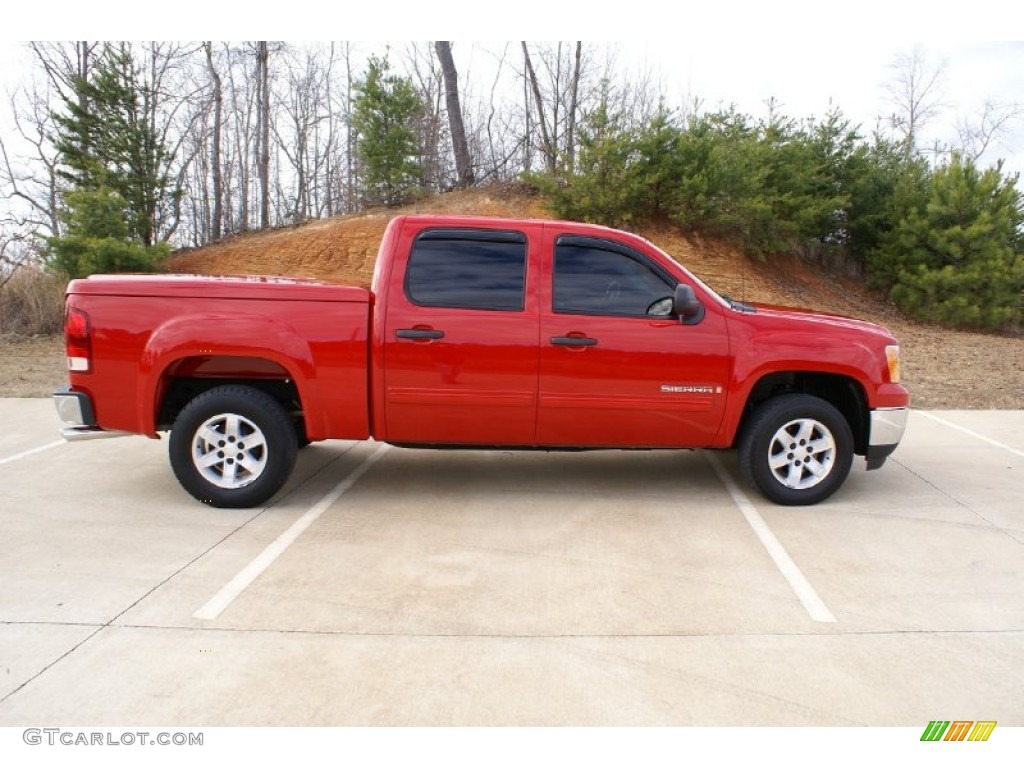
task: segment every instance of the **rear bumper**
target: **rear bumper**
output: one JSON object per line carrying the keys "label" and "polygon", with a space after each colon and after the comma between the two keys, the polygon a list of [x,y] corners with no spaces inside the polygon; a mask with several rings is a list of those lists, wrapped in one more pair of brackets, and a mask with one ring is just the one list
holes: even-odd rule
{"label": "rear bumper", "polygon": [[89,395],[79,392],[74,392],[70,386],[66,386],[53,393],[54,402],[59,417],[63,422],[79,426],[96,426],[94,411]]}
{"label": "rear bumper", "polygon": [[118,437],[129,435],[131,433],[102,429],[96,424],[95,413],[90,397],[83,393],[74,391],[68,385],[53,393],[54,402],[59,418],[64,422],[73,426],[61,428],[60,435],[69,441],[77,441]]}
{"label": "rear bumper", "polygon": [[897,448],[905,432],[909,412],[909,408],[903,407],[895,408],[880,408],[872,410],[870,414],[870,426],[869,443],[866,454],[867,470],[879,469]]}

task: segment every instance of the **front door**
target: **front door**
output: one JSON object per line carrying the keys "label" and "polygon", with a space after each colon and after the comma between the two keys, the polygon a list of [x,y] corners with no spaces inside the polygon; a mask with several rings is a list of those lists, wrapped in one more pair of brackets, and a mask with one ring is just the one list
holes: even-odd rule
{"label": "front door", "polygon": [[558,235],[557,229],[546,236],[544,247],[554,253],[541,296],[538,443],[556,445],[657,447],[708,445],[716,435],[724,412],[730,364],[728,334],[720,306],[707,306],[698,323],[685,324],[675,317],[654,316],[656,302],[673,295],[678,280],[652,258],[619,243],[598,238]]}

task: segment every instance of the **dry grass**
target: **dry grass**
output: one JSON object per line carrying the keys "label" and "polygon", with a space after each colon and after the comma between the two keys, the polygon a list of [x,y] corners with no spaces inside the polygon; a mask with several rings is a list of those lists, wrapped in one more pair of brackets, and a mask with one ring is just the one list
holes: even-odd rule
{"label": "dry grass", "polygon": [[63,326],[63,298],[67,281],[32,267],[24,267],[15,272],[11,278],[0,287],[0,336],[15,335],[24,337],[60,333]]}

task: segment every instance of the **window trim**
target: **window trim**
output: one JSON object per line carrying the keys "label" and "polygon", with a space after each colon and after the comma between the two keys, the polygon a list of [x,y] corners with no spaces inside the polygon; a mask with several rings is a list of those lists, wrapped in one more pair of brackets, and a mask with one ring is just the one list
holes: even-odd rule
{"label": "window trim", "polygon": [[559,246],[587,248],[608,251],[624,256],[646,267],[668,284],[669,292],[666,296],[672,296],[680,281],[659,264],[653,261],[642,252],[614,240],[584,235],[563,234],[555,237],[552,255],[551,268],[551,312],[555,314],[598,317],[615,317],[651,320],[651,316],[644,313],[640,314],[612,312],[599,312],[588,310],[575,310],[557,309],[555,305],[555,281],[557,274],[557,250]]}
{"label": "window trim", "polygon": [[[422,230],[414,237],[406,262],[403,283],[403,293],[406,300],[414,306],[433,309],[449,309],[469,311],[498,312],[524,312],[526,308],[529,271],[529,257],[530,241],[525,233],[517,230],[503,230],[468,227],[436,227]],[[445,303],[428,303],[414,299],[410,290],[410,280],[411,268],[417,244],[421,241],[461,241],[485,243],[509,243],[523,245],[522,291],[520,304],[517,308],[464,306]]]}

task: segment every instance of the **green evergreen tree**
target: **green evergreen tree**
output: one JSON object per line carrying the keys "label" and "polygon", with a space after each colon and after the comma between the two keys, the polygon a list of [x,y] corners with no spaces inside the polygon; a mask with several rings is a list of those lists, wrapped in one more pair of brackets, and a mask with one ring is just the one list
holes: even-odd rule
{"label": "green evergreen tree", "polygon": [[982,171],[971,159],[954,154],[948,164],[932,173],[925,204],[910,209],[887,240],[882,253],[894,275],[891,297],[904,309],[920,317],[959,326],[998,329],[1020,328],[1024,321],[1024,257],[1021,240],[1024,217],[1021,194],[1016,187],[1017,177],[1003,177],[1001,164]]}
{"label": "green evergreen tree", "polygon": [[391,74],[387,59],[371,57],[364,78],[355,85],[356,96],[354,104],[353,126],[359,134],[358,149],[362,170],[365,202],[372,204],[399,205],[408,201],[419,187],[421,176],[421,154],[412,125],[415,118],[422,110],[422,105],[410,80]]}
{"label": "green evergreen tree", "polygon": [[624,127],[621,116],[611,113],[606,93],[597,108],[584,122],[580,129],[578,150],[574,173],[564,178],[559,175],[537,175],[531,179],[549,198],[552,209],[559,217],[613,226],[623,226],[639,218],[644,218],[641,202],[645,194],[644,184],[633,161],[634,139]]}
{"label": "green evergreen tree", "polygon": [[106,187],[118,193],[125,202],[129,237],[147,247],[154,245],[159,239],[158,231],[164,209],[174,204],[181,195],[169,174],[169,155],[151,119],[151,109],[157,96],[142,79],[128,47],[122,44],[106,46],[94,66],[89,79],[74,78],[74,96],[64,100],[64,111],[53,116],[58,128],[55,144],[66,167],[60,174],[78,189],[95,190]]}
{"label": "green evergreen tree", "polygon": [[161,222],[167,209],[176,205],[181,193],[169,176],[169,155],[151,118],[156,95],[145,85],[126,45],[107,45],[91,70],[89,78],[73,78],[74,94],[63,100],[63,111],[53,114],[58,131],[54,138],[63,166],[58,173],[73,186],[63,195],[65,233],[47,240],[51,267],[74,278],[100,271],[151,270],[168,248],[158,242]]}
{"label": "green evergreen tree", "polygon": [[64,215],[65,235],[48,239],[50,267],[71,278],[84,277],[95,273],[152,271],[158,259],[169,253],[169,246],[163,244],[147,247],[131,238],[126,218],[126,202],[118,192],[107,187],[101,186],[94,189],[80,189],[66,193],[67,210]]}
{"label": "green evergreen tree", "polygon": [[864,269],[867,276],[876,286],[885,284],[880,264],[874,263],[873,258],[883,240],[894,230],[906,210],[923,197],[927,183],[927,165],[917,157],[907,162],[903,146],[876,135],[871,143],[859,143],[848,156],[845,165],[845,189],[849,195],[849,205],[845,212],[842,227],[842,241],[853,261]]}
{"label": "green evergreen tree", "polygon": [[772,220],[772,205],[760,192],[771,169],[764,162],[764,149],[760,144],[757,128],[751,124],[749,117],[732,109],[691,116],[678,141],[674,165],[680,175],[676,194],[670,214],[679,225],[730,240],[752,254],[761,255],[764,226]]}
{"label": "green evergreen tree", "polygon": [[858,167],[857,151],[861,145],[860,136],[838,109],[831,109],[821,121],[808,120],[803,128],[795,132],[789,165],[790,183],[797,192],[797,204],[791,212],[798,238],[804,241],[838,248],[844,246],[847,238],[846,228],[852,203],[851,187]]}
{"label": "green evergreen tree", "polygon": [[954,325],[992,329],[1020,329],[1024,324],[1024,209],[1016,178],[1004,178],[1000,166],[983,171],[971,161],[955,155],[946,166],[934,171],[920,154],[908,156],[903,145],[875,137],[873,144],[866,143],[837,109],[820,121],[797,122],[774,114],[759,123],[733,109],[690,115],[684,125],[664,109],[637,130],[626,131],[622,117],[610,113],[607,98],[587,120],[582,131],[579,158],[573,173],[531,177],[560,216],[617,225],[666,216],[682,227],[729,240],[757,259],[795,252],[862,265],[872,285],[886,291],[902,308],[923,318]]}
{"label": "green evergreen tree", "polygon": [[684,173],[678,149],[682,133],[673,114],[662,105],[634,141],[633,160],[638,189],[638,207],[636,218],[668,216],[678,202],[680,181]]}

